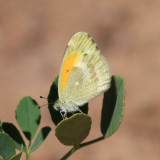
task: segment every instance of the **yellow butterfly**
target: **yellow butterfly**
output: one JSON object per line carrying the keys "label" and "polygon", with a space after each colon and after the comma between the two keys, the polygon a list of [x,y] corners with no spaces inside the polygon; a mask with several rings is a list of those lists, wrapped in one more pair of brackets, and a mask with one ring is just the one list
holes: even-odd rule
{"label": "yellow butterfly", "polygon": [[[94,98],[109,89],[111,82],[111,75],[109,67],[107,62],[105,58],[100,54],[100,50],[98,49],[96,44],[93,40],[87,33],[83,32],[77,32],[71,39],[67,45],[62,64],[58,82],[58,92],[59,98],[54,105],[55,110],[60,110],[61,115],[66,118],[67,112],[70,112],[81,111],[78,107],[82,106],[90,100]],[[64,112],[64,115],[61,113]]]}

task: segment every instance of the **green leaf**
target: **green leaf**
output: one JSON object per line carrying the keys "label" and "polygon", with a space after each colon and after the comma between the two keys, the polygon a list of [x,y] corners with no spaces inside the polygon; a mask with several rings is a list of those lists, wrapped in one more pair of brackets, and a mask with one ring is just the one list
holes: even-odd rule
{"label": "green leaf", "polygon": [[[62,115],[61,117],[60,111],[57,111],[53,108],[54,104],[58,98],[58,75],[53,82],[50,88],[50,91],[48,97],[48,104],[49,104],[48,106],[52,120],[54,123],[56,125],[63,120]],[[86,104],[80,108],[83,113],[88,114],[88,103]],[[73,113],[69,113],[68,112],[67,117],[71,117],[73,114]],[[74,113],[80,113],[78,111]]]}
{"label": "green leaf", "polygon": [[14,143],[11,137],[5,133],[2,133],[1,131],[0,136],[0,154],[5,160],[9,160],[10,158],[16,154],[15,147]]}
{"label": "green leaf", "polygon": [[69,118],[67,118],[60,122],[57,126],[55,130],[55,134],[58,139],[62,144],[71,146],[79,146],[79,145],[88,135],[90,131],[91,127],[91,119],[88,115],[81,113],[77,113],[75,114]]}
{"label": "green leaf", "polygon": [[17,107],[16,112],[16,118],[18,123],[24,134],[28,140],[32,140],[36,132],[40,122],[41,117],[40,110],[41,109],[38,109],[39,106],[35,100],[34,100],[30,97],[24,97],[24,99],[23,97]]}
{"label": "green leaf", "polygon": [[49,127],[43,127],[38,134],[35,140],[30,149],[30,152],[32,152],[36,150],[42,143],[46,138],[51,130],[51,128]]}
{"label": "green leaf", "polygon": [[104,94],[103,104],[101,122],[101,131],[105,139],[106,138],[110,136],[119,128],[121,121],[123,117],[124,112],[124,108],[125,90],[125,83],[124,79],[119,76],[112,76],[111,88]]}
{"label": "green leaf", "polygon": [[22,154],[22,150],[21,152],[13,156],[10,160],[20,160]]}
{"label": "green leaf", "polygon": [[16,127],[17,126],[15,126],[11,123],[4,122],[2,125],[2,130],[3,128],[4,132],[8,134],[14,141],[16,149],[20,150],[21,152],[21,147],[23,144],[23,149],[24,153],[26,150],[26,146],[24,141],[19,131]]}

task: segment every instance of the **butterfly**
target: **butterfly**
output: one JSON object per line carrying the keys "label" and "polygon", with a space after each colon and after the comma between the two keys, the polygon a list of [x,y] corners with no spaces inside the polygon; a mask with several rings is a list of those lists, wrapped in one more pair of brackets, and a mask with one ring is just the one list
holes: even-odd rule
{"label": "butterfly", "polygon": [[87,103],[92,99],[108,90],[111,84],[111,74],[109,66],[105,58],[101,55],[100,51],[91,36],[90,36],[85,32],[78,32],[71,38],[66,48],[59,76],[58,85],[58,93],[59,99],[55,102],[54,106],[53,106],[55,110],[59,110],[62,116],[66,117],[67,113],[70,112],[80,111],[81,113],[80,107]]}

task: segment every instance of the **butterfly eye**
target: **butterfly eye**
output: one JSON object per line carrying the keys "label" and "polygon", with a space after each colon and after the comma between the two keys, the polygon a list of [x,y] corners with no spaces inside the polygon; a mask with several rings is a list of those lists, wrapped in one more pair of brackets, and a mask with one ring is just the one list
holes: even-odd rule
{"label": "butterfly eye", "polygon": [[69,69],[67,69],[66,72],[69,72]]}

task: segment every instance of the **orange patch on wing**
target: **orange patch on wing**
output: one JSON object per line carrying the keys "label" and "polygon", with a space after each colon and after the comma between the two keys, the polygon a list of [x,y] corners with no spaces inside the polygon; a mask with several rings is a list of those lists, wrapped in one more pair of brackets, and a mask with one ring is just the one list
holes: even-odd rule
{"label": "orange patch on wing", "polygon": [[61,85],[61,89],[63,90],[66,84],[66,82],[71,71],[73,67],[77,62],[78,61],[81,59],[81,55],[78,55],[77,53],[73,53],[71,54],[67,57],[66,58],[64,61],[63,66],[62,64],[61,79],[60,83]]}

